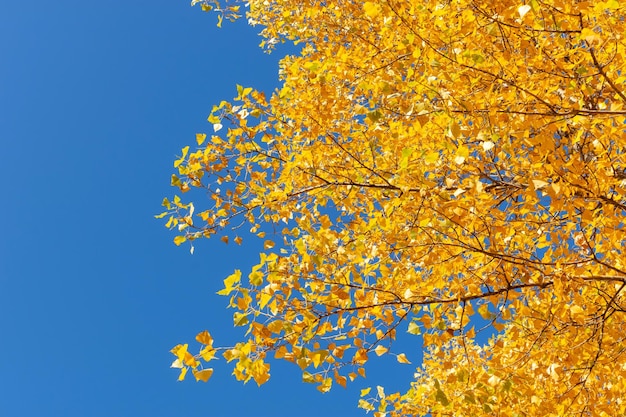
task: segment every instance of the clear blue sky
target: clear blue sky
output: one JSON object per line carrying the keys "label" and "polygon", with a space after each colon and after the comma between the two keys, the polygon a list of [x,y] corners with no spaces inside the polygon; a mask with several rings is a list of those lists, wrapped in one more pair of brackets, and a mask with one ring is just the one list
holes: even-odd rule
{"label": "clear blue sky", "polygon": [[[325,396],[302,382],[294,365],[273,363],[272,380],[261,389],[236,382],[223,360],[215,364],[216,372],[208,384],[176,381],[177,371],[168,367],[174,358],[168,351],[177,343],[193,340],[195,333],[208,328],[225,345],[238,337],[224,299],[215,295],[224,277],[238,267],[244,269],[256,260],[256,253],[215,241],[197,245],[195,255],[172,244],[173,234],[152,216],[160,212],[160,201],[174,192],[169,185],[173,161],[184,145],[193,145],[195,132],[211,131],[206,119],[213,104],[235,96],[235,83],[270,91],[277,86],[277,62],[281,51],[268,57],[258,47],[257,29],[225,22],[224,29],[215,28],[215,16],[190,7],[188,1],[92,1],[62,0],[45,2],[5,1],[0,11],[0,125],[2,189],[0,251],[0,417],[82,416],[182,417],[205,416],[364,416],[356,407],[360,387],[382,383],[391,390],[406,388],[414,366],[398,366],[393,359],[375,360],[366,380],[347,390],[338,387]],[[419,345],[406,354],[417,364]]]}

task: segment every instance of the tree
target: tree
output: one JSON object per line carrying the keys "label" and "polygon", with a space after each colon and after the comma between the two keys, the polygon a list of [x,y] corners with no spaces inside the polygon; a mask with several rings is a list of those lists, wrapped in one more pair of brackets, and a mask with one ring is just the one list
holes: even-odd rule
{"label": "tree", "polygon": [[[235,378],[262,384],[269,378],[269,356],[299,364],[305,381],[315,383],[322,392],[363,375],[370,356],[392,354],[402,363],[409,359],[391,346],[398,330],[416,334],[416,345],[423,343],[424,359],[406,393],[364,395],[358,405],[379,415],[488,416],[614,416],[626,414],[626,231],[626,72],[626,6],[617,1],[541,0],[394,0],[354,1],[250,0],[245,13],[250,23],[262,26],[263,47],[271,50],[278,43],[292,41],[301,46],[300,54],[285,56],[280,63],[281,88],[270,95],[238,85],[236,99],[216,105],[208,119],[216,134],[197,134],[198,150],[184,149],[171,183],[183,192],[196,189],[199,201],[165,200],[167,226],[179,231],[175,244],[216,235],[242,245],[241,226],[265,241],[259,263],[247,274],[238,270],[225,279],[221,294],[229,298],[235,324],[248,330],[243,340],[230,348],[215,348],[209,332],[199,333],[200,353],[190,354],[186,344],[173,348],[182,379],[189,368],[203,381],[213,372],[201,365],[219,353],[234,364]],[[239,18],[239,5],[195,0],[205,10],[217,10],[219,20]]]}

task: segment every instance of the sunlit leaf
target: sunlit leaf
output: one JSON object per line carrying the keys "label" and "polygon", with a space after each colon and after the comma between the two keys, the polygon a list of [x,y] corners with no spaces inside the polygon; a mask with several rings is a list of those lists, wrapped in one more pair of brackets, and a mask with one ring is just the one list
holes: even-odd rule
{"label": "sunlit leaf", "polygon": [[196,340],[200,343],[206,345],[211,346],[213,342],[213,338],[211,336],[208,331],[205,330],[196,336]]}
{"label": "sunlit leaf", "polygon": [[213,373],[213,369],[211,368],[207,368],[209,369],[205,369],[198,371],[194,371],[193,374],[197,381],[207,382],[209,380]]}
{"label": "sunlit leaf", "polygon": [[397,362],[405,364],[410,364],[411,362],[407,359],[405,354],[403,353],[396,355]]}
{"label": "sunlit leaf", "polygon": [[523,18],[531,9],[531,6],[527,4],[518,7],[518,10],[519,16]]}
{"label": "sunlit leaf", "polygon": [[378,345],[374,350],[378,357],[386,353],[388,350],[387,348],[381,345]]}

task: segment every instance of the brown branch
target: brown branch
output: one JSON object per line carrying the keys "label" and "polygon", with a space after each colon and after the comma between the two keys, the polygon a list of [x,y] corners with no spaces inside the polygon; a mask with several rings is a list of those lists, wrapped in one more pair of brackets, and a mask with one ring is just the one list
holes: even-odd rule
{"label": "brown branch", "polygon": [[600,65],[598,61],[593,48],[587,43],[589,47],[589,52],[593,60],[594,65],[595,65],[599,72],[615,92],[619,95],[622,100],[626,103],[626,96],[614,83],[608,76],[604,70],[602,65]]}

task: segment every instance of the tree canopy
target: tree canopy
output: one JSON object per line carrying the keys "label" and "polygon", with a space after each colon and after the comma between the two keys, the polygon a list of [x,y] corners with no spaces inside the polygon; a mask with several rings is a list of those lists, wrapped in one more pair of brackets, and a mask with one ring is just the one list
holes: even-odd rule
{"label": "tree canopy", "polygon": [[187,194],[164,200],[166,225],[177,231],[176,245],[214,236],[243,245],[250,231],[264,242],[258,265],[225,278],[222,292],[234,311],[234,325],[245,328],[245,336],[232,347],[215,347],[209,331],[198,334],[198,351],[179,344],[173,350],[182,379],[190,368],[197,379],[206,381],[213,371],[206,363],[219,354],[234,364],[235,378],[266,383],[272,358],[293,362],[301,368],[304,380],[325,391],[363,376],[372,355],[394,355],[401,364],[410,360],[392,344],[398,332],[415,334],[415,349],[424,349],[424,358],[404,393],[363,392],[358,405],[378,416],[575,416],[614,416],[626,414],[626,234],[623,223],[626,218],[626,6],[618,1],[542,0],[311,0],[250,0],[245,3],[193,0],[206,11],[217,12],[218,22],[243,16],[261,28],[262,47],[271,50],[279,43],[295,42],[301,50],[280,60],[280,88],[270,94],[237,85],[237,98],[216,105],[208,119],[213,132],[197,135],[197,146],[184,148],[171,183]]}

